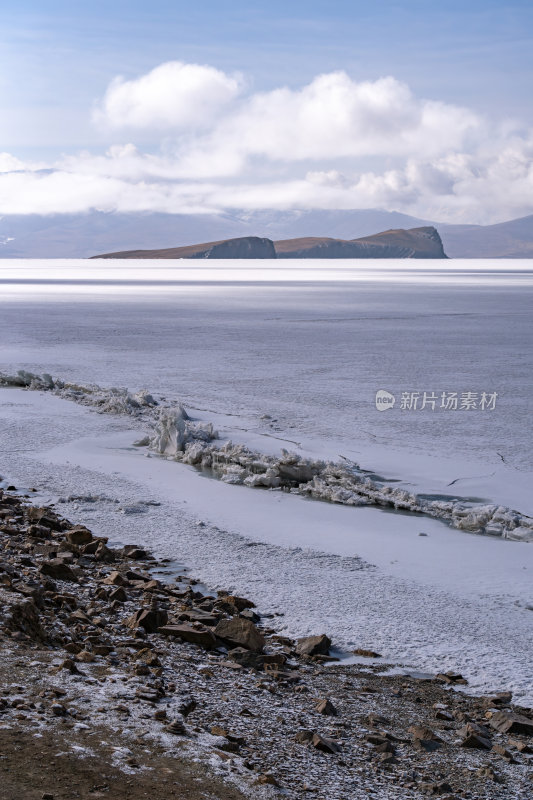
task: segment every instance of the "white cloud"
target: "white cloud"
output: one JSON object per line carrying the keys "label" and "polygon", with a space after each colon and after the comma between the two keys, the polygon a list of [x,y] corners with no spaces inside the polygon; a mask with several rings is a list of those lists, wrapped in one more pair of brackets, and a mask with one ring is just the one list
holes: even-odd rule
{"label": "white cloud", "polygon": [[357,83],[342,71],[319,76],[300,90],[282,88],[245,98],[220,119],[205,135],[180,141],[177,152],[183,173],[191,178],[196,175],[229,176],[242,173],[250,163],[263,159],[273,162],[288,163],[368,157],[403,157],[415,154],[431,157],[465,146],[470,140],[476,140],[484,135],[484,121],[469,110],[443,103],[416,99],[406,85],[391,77]]}
{"label": "white cloud", "polygon": [[100,105],[94,113],[95,122],[114,128],[170,129],[174,131],[191,127],[203,127],[209,124],[223,108],[236,98],[242,89],[242,78],[238,75],[229,75],[210,66],[173,61],[162,64],[138,79],[128,80],[118,77],[111,82]]}
{"label": "white cloud", "polygon": [[[127,123],[132,142],[112,145],[103,156],[85,151],[47,164],[24,164],[9,154],[0,154],[0,213],[63,213],[93,209],[128,211],[150,210],[177,213],[194,213],[235,208],[254,209],[263,208],[388,208],[439,221],[491,222],[533,212],[533,132],[518,132],[508,123],[495,126],[469,110],[415,97],[406,85],[391,78],[356,83],[342,71],[320,76],[301,89],[284,88],[238,97],[241,81],[211,68],[171,62],[134,81],[112,83],[100,109],[109,124]],[[159,152],[142,152],[135,143],[135,127],[165,127],[165,139]],[[207,126],[198,134],[199,124]]]}
{"label": "white cloud", "polygon": [[24,165],[26,164],[11,154],[6,152],[0,152],[0,173],[5,173],[28,168]]}
{"label": "white cloud", "polygon": [[221,122],[214,131],[210,142],[216,144],[218,139],[226,148],[237,147],[241,152],[284,161],[381,155],[407,155],[415,151],[429,155],[441,152],[443,147],[460,147],[468,134],[480,127],[480,120],[470,111],[448,105],[415,99],[406,85],[390,77],[370,82],[355,82],[344,71],[319,76],[300,90],[281,89],[253,96],[239,111]]}
{"label": "white cloud", "polygon": [[160,156],[144,155],[135,150],[121,155],[115,151],[100,159],[86,156],[57,165],[53,171],[18,171],[0,174],[0,213],[70,213],[91,209],[129,211],[157,211],[173,213],[204,213],[231,208],[257,209],[262,208],[320,208],[325,209],[388,208],[439,221],[489,222],[529,214],[533,208],[533,133],[529,138],[515,139],[496,152],[471,154],[457,153],[434,160],[410,158],[399,168],[351,175],[329,170],[308,172],[301,176],[285,176],[277,180],[249,180],[245,182],[224,182],[213,180],[177,180],[172,178],[173,161]]}
{"label": "white cloud", "polygon": [[467,109],[414,97],[408,86],[391,77],[357,83],[343,71],[320,75],[301,89],[281,88],[236,99],[243,87],[242,79],[205,66],[170,62],[133,81],[114,80],[110,85],[95,118],[111,127],[160,131],[176,136],[176,155],[183,177],[220,177],[240,174],[254,158],[286,163],[313,160],[377,156],[438,155],[452,148],[461,148],[469,137],[478,137],[483,128],[483,120]]}

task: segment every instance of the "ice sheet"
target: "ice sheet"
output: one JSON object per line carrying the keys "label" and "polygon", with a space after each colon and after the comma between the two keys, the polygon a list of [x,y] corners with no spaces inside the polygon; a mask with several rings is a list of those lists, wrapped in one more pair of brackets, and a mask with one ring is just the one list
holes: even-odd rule
{"label": "ice sheet", "polygon": [[[442,493],[446,486],[531,513],[532,326],[533,266],[529,261],[472,262],[292,262],[288,264],[169,262],[1,262],[0,267],[0,369],[9,372],[22,368],[87,383],[149,390],[183,403],[197,417],[266,453],[285,445],[306,455],[350,459],[413,490]],[[118,539],[150,543],[161,554],[178,556],[208,583],[252,595],[262,607],[283,612],[286,628],[294,635],[328,630],[339,645],[375,648],[389,658],[431,671],[447,667],[465,671],[475,689],[511,688],[532,703],[530,679],[532,652],[531,546],[452,531],[440,523],[365,509],[341,508],[211,481],[189,468],[122,448],[145,431],[132,429],[131,419],[111,419],[53,397],[17,391],[11,401],[0,392],[2,422],[0,471],[18,483],[39,483],[42,498],[73,494],[113,495],[120,503],[66,503],[67,513]],[[374,397],[379,388],[391,391],[497,391],[497,407],[491,412],[438,412],[376,411]],[[163,506],[129,517],[115,510],[139,497],[160,499]]]}
{"label": "ice sheet", "polygon": [[[530,668],[533,651],[532,625],[533,615],[533,546],[454,531],[437,521],[361,508],[348,508],[269,491],[254,491],[207,478],[192,468],[154,455],[149,458],[131,444],[142,432],[130,419],[107,416],[47,394],[3,388],[0,392],[0,415],[4,448],[0,460],[0,471],[10,470],[10,479],[22,485],[38,484],[37,501],[55,501],[73,494],[81,499],[59,505],[71,520],[83,522],[115,541],[149,544],[158,555],[180,559],[207,583],[247,594],[265,609],[283,614],[277,622],[293,636],[326,630],[339,648],[367,647],[382,653],[385,659],[434,672],[447,668],[459,669],[469,678],[471,689],[487,691],[510,687],[523,702],[532,702]],[[119,512],[140,499],[160,502],[162,506],[145,506],[145,513],[130,515]],[[93,502],[82,500],[93,494]]]}

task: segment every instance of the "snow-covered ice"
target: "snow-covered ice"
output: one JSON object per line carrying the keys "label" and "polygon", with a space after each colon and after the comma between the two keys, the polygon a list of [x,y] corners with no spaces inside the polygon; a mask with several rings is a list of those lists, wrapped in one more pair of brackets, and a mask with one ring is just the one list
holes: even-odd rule
{"label": "snow-covered ice", "polygon": [[[209,440],[210,422],[220,436],[269,456],[289,449],[304,458],[354,462],[408,492],[467,497],[533,514],[530,416],[533,404],[529,389],[533,332],[530,322],[533,276],[532,262],[294,262],[290,264],[151,262],[20,262],[0,263],[2,294],[0,300],[1,370],[49,373],[70,382],[130,387],[129,395],[116,389],[114,410],[122,412],[132,396],[140,408],[154,408],[143,388],[165,403],[184,404]],[[377,648],[389,659],[432,671],[446,667],[464,670],[475,689],[511,688],[531,702],[533,545],[478,536],[451,529],[438,520],[363,507],[349,508],[212,480],[187,465],[170,462],[131,445],[149,432],[141,415],[104,416],[49,394],[2,388],[0,395],[1,474],[23,485],[38,484],[45,500],[63,495],[94,496],[97,501],[66,504],[65,512],[120,540],[136,540],[188,564],[206,582],[254,595],[261,606],[284,612],[284,625],[294,634],[327,630],[340,646]],[[391,410],[379,414],[374,405],[375,392],[382,387],[394,392],[498,392],[496,407],[490,411]],[[161,502],[138,514],[117,513],[119,509],[139,507],[141,499]]]}
{"label": "snow-covered ice", "polygon": [[20,369],[16,374],[10,375],[0,372],[0,386],[23,388],[35,391],[51,391],[54,395],[97,409],[102,413],[132,415],[152,426],[151,431],[133,443],[137,447],[149,447],[151,451],[170,459],[209,471],[210,475],[230,484],[287,491],[317,500],[351,506],[371,505],[392,510],[419,514],[444,520],[457,529],[524,542],[533,541],[533,517],[501,505],[459,495],[440,495],[428,496],[396,486],[344,459],[336,462],[305,458],[300,454],[282,448],[280,453],[267,454],[230,441],[213,443],[219,436],[212,423],[192,420],[181,404],[163,404],[145,390],[132,394],[126,389],[104,388],[69,383],[46,374],[40,376]]}

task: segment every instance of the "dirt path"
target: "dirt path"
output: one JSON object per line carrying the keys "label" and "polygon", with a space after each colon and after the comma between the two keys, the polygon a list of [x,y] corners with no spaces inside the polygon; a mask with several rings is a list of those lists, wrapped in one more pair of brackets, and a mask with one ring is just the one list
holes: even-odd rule
{"label": "dirt path", "polygon": [[170,797],[191,800],[243,800],[244,796],[237,790],[206,773],[205,767],[165,756],[154,748],[149,755],[144,754],[144,770],[128,775],[112,765],[103,749],[92,748],[94,755],[81,758],[71,751],[62,753],[61,741],[56,732],[44,732],[37,739],[32,733],[18,729],[0,730],[0,799],[5,800],[40,800],[48,794],[47,800],[95,800],[102,797],[111,800],[138,800],[149,797],[153,800],[166,800]]}

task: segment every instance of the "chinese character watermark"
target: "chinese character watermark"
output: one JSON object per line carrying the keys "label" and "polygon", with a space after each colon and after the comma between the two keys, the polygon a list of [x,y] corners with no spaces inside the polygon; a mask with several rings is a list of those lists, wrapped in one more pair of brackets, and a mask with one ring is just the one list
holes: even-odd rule
{"label": "chinese character watermark", "polygon": [[[401,391],[398,407],[402,411],[479,411],[483,412],[495,410],[498,393],[482,391],[466,391],[462,392],[454,391]],[[384,389],[376,391],[375,404],[378,411],[384,411],[392,409],[397,401],[395,395]]]}

